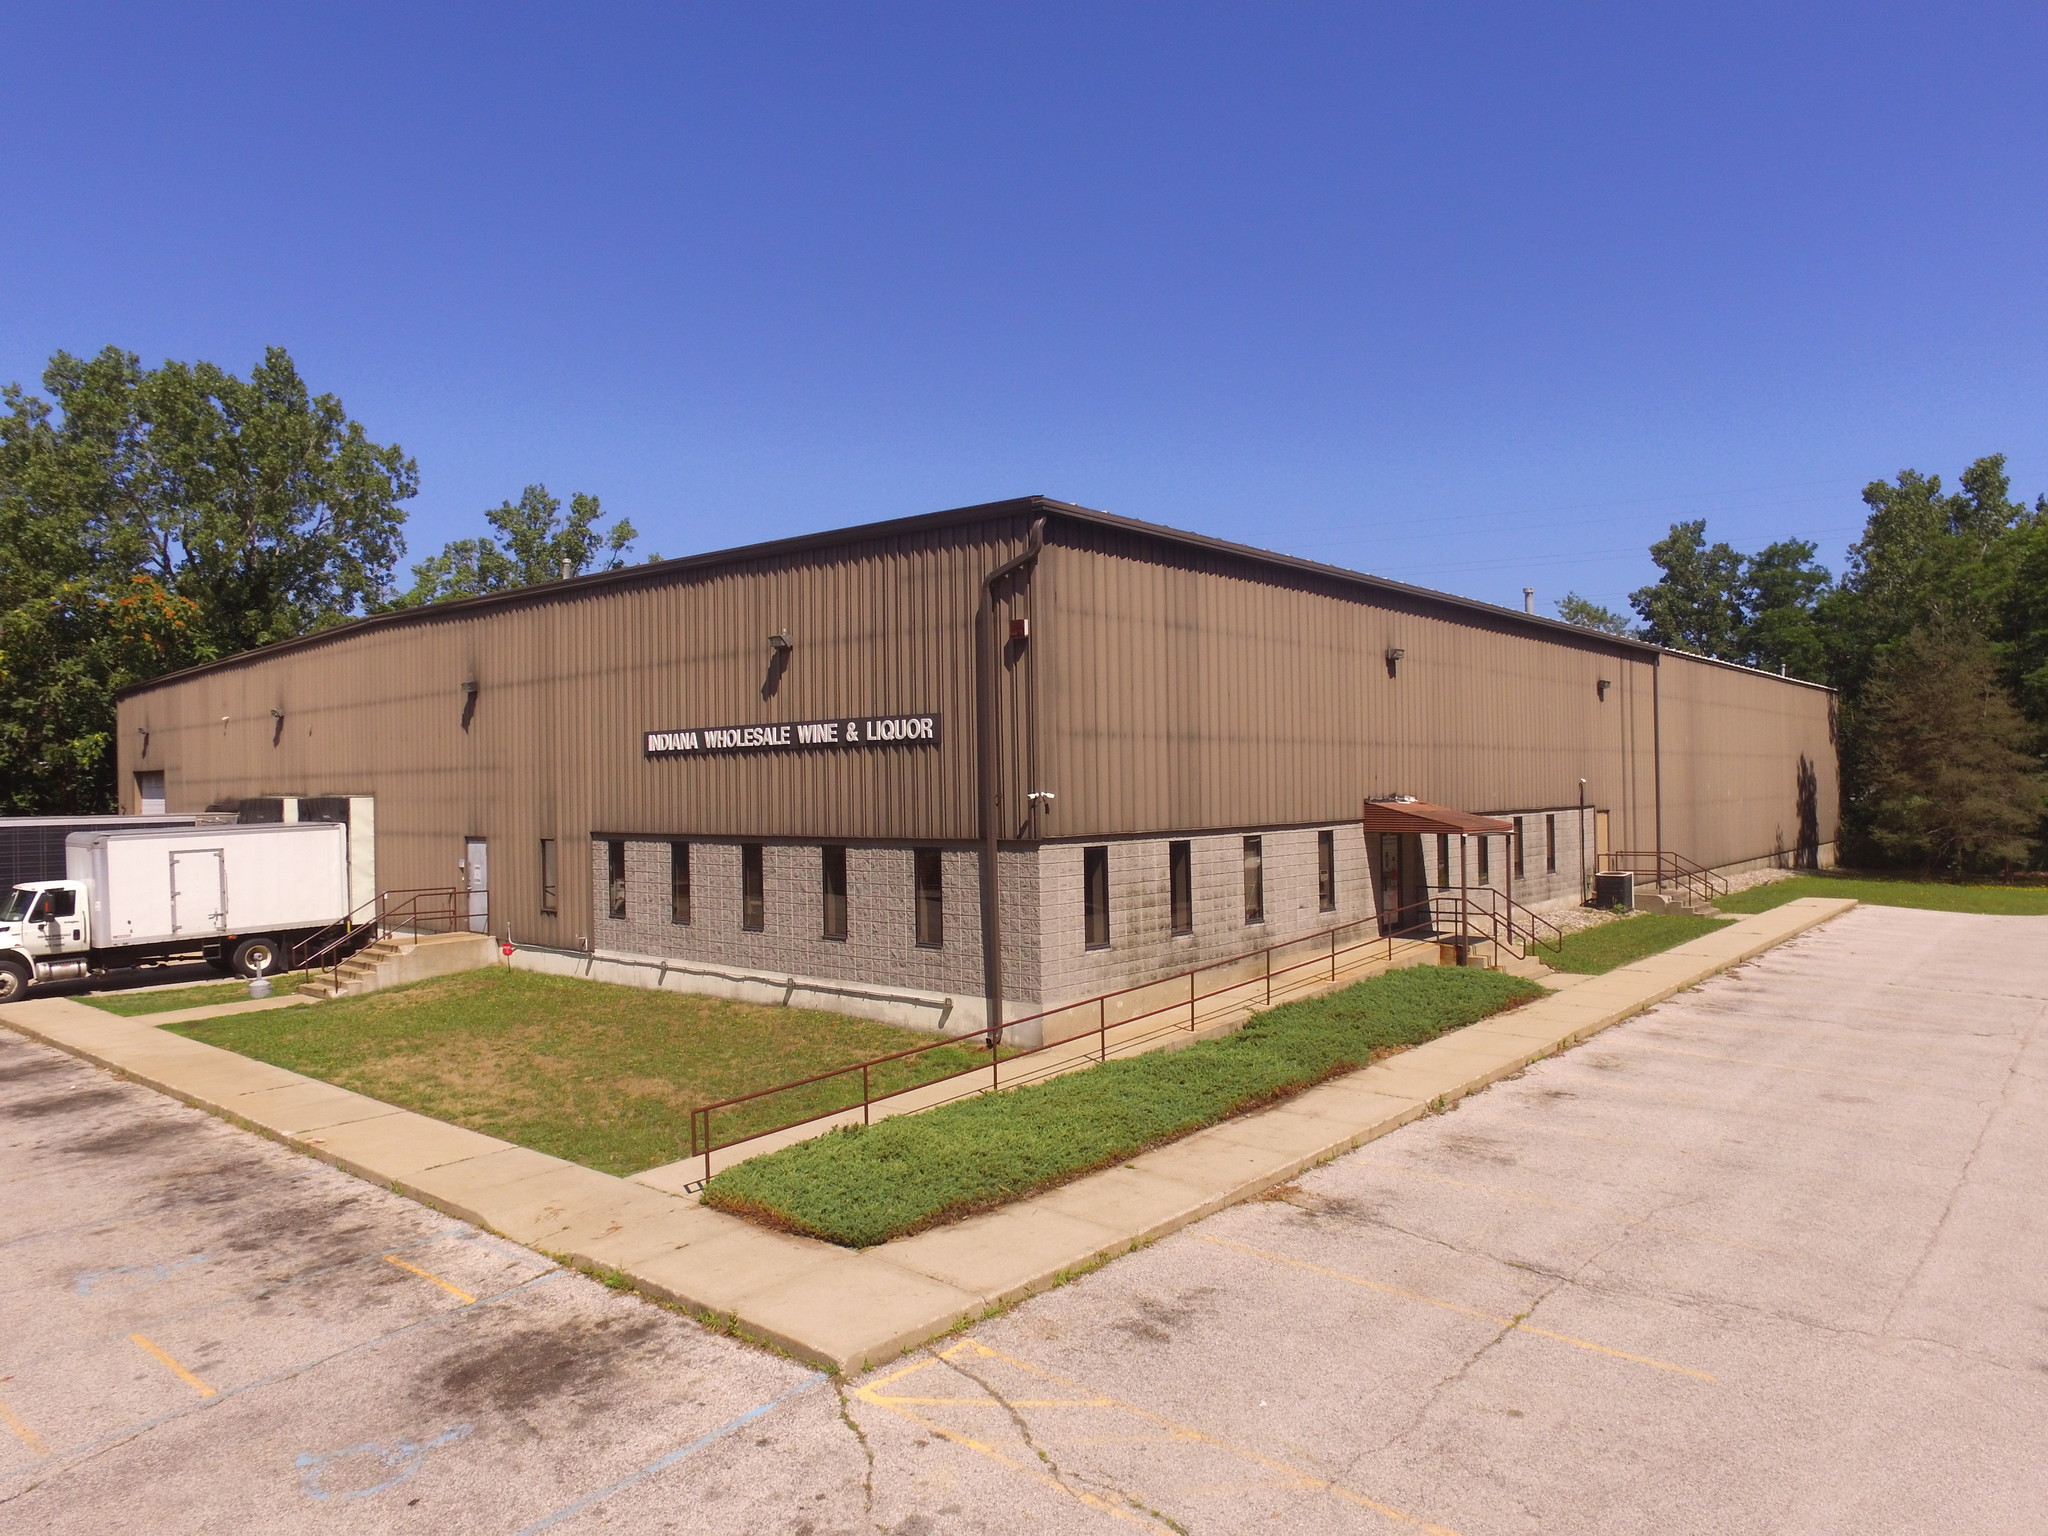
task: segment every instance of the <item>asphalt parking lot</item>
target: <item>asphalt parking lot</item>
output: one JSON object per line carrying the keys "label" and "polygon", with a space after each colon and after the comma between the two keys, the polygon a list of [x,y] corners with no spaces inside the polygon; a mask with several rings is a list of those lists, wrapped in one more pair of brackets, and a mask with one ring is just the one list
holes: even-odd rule
{"label": "asphalt parking lot", "polygon": [[0,1031],[0,1525],[24,1529],[525,1531],[563,1527],[722,1532],[1241,1531],[2004,1533],[2047,1529],[2048,1229],[2038,1172],[2048,1161],[2048,922],[1864,909],[1483,1094],[858,1381],[842,1384],[560,1269],[540,1257]]}

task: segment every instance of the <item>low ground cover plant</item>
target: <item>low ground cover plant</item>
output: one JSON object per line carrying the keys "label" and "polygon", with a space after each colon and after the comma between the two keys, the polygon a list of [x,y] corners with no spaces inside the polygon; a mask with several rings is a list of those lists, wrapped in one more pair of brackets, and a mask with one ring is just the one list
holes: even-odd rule
{"label": "low ground cover plant", "polygon": [[[172,1026],[174,1032],[291,1069],[385,1101],[620,1176],[687,1157],[691,1108],[931,1042],[930,1035],[836,1013],[766,1006],[490,967],[352,998]],[[772,1097],[758,1111],[766,1123],[781,1123],[859,1102],[858,1074]],[[988,1060],[974,1045],[946,1045],[874,1073],[877,1091],[907,1086]],[[746,1115],[739,1111],[719,1121],[720,1136],[745,1132]]]}
{"label": "low ground cover plant", "polygon": [[1040,1083],[832,1133],[737,1165],[717,1175],[705,1189],[705,1202],[776,1226],[852,1247],[865,1247],[1000,1204],[1098,1169],[1216,1122],[1292,1095],[1330,1076],[1363,1066],[1397,1048],[1416,1045],[1542,994],[1542,989],[1518,977],[1480,969],[1419,967],[1379,975],[1327,996],[1283,1005],[1257,1016],[1237,1034],[1184,1049],[1113,1061]]}
{"label": "low ground cover plant", "polygon": [[1552,970],[1586,974],[1603,974],[1620,966],[1656,954],[1716,930],[1727,920],[1683,914],[1644,913],[1580,930],[1565,937],[1560,951],[1543,948],[1535,953]]}
{"label": "low ground cover plant", "polygon": [[1997,915],[2048,915],[2048,886],[1950,883],[1871,874],[1815,872],[1752,887],[1718,899],[1715,905],[1725,912],[1744,914],[1763,912],[1803,896],[1851,897],[1868,904],[1942,911]]}

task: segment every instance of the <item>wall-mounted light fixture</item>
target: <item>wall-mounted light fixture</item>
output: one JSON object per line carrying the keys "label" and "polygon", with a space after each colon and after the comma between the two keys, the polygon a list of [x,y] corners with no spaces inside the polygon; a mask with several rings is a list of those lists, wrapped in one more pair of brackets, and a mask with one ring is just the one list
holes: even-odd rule
{"label": "wall-mounted light fixture", "polygon": [[284,710],[279,707],[272,707],[269,712],[273,722],[273,747],[277,746],[280,742],[285,716]]}
{"label": "wall-mounted light fixture", "polygon": [[776,631],[768,636],[768,644],[772,652],[780,654],[789,652],[793,650],[793,641],[785,631]]}
{"label": "wall-mounted light fixture", "polygon": [[468,731],[474,716],[479,692],[479,683],[474,679],[467,679],[461,685],[463,705],[460,723],[462,731]]}
{"label": "wall-mounted light fixture", "polygon": [[1009,620],[1009,638],[1014,642],[1024,642],[1029,640],[1031,631],[1029,617],[1016,617]]}
{"label": "wall-mounted light fixture", "polygon": [[148,753],[151,733],[147,726],[138,726],[138,732],[141,738],[141,743],[139,756],[146,759]]}
{"label": "wall-mounted light fixture", "polygon": [[1399,663],[1404,659],[1406,654],[1405,649],[1397,647],[1388,647],[1385,652],[1385,661],[1387,673],[1390,678],[1396,677]]}
{"label": "wall-mounted light fixture", "polygon": [[1613,686],[1613,680],[1604,677],[1597,680],[1596,686],[1599,699],[1604,702],[1609,689]]}

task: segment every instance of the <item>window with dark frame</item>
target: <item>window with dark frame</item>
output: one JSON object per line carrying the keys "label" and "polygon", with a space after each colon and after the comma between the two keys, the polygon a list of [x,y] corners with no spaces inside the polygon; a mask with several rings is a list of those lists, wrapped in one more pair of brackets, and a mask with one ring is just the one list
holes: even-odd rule
{"label": "window with dark frame", "polygon": [[842,845],[824,845],[821,850],[822,900],[822,934],[826,939],[845,940],[848,933],[847,891],[847,849]]}
{"label": "window with dark frame", "polygon": [[1084,848],[1083,884],[1084,888],[1084,941],[1087,948],[1107,948],[1110,943],[1110,926],[1108,860],[1108,848],[1104,846]]}
{"label": "window with dark frame", "polygon": [[1478,884],[1483,885],[1491,885],[1490,860],[1490,836],[1483,834],[1477,838],[1477,864]]}
{"label": "window with dark frame", "polygon": [[914,849],[914,894],[916,943],[919,947],[938,948],[943,947],[943,883],[941,850],[934,848]]}
{"label": "window with dark frame", "polygon": [[1192,893],[1192,845],[1190,841],[1171,841],[1169,847],[1170,930],[1173,935],[1188,935],[1194,931],[1194,915]]}
{"label": "window with dark frame", "polygon": [[627,914],[625,843],[620,840],[609,840],[607,844],[607,870],[608,916],[614,920],[624,920]]}
{"label": "window with dark frame", "polygon": [[741,926],[744,931],[760,932],[765,930],[764,851],[760,843],[741,844]]}
{"label": "window with dark frame", "polygon": [[1513,818],[1512,855],[1512,864],[1514,875],[1517,879],[1525,878],[1524,818],[1518,816]]}
{"label": "window with dark frame", "polygon": [[1263,849],[1261,836],[1253,835],[1243,838],[1243,879],[1244,921],[1247,926],[1265,922],[1263,875]]}
{"label": "window with dark frame", "polygon": [[671,923],[675,925],[689,925],[691,921],[691,872],[690,845],[686,842],[675,842],[670,844]]}
{"label": "window with dark frame", "polygon": [[1335,832],[1326,828],[1318,832],[1317,852],[1318,864],[1318,903],[1320,912],[1334,912],[1337,907],[1337,895],[1335,861]]}
{"label": "window with dark frame", "polygon": [[559,860],[557,839],[540,839],[540,911],[542,915],[555,916],[559,909]]}
{"label": "window with dark frame", "polygon": [[1437,836],[1437,885],[1439,889],[1448,889],[1450,885],[1450,840],[1448,834],[1440,833]]}
{"label": "window with dark frame", "polygon": [[1545,820],[1546,854],[1546,872],[1554,875],[1557,871],[1556,834],[1556,815],[1546,813]]}

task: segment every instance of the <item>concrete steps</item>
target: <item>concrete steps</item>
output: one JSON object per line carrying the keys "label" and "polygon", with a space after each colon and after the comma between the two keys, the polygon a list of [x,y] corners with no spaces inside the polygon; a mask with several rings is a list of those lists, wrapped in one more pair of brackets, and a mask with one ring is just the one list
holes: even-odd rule
{"label": "concrete steps", "polygon": [[1724,915],[1710,903],[1683,889],[1668,889],[1663,891],[1638,891],[1636,897],[1637,910],[1646,912],[1690,915],[1704,917],[1720,917]]}
{"label": "concrete steps", "polygon": [[335,971],[320,974],[300,988],[300,995],[319,1001],[366,994],[389,986],[481,968],[501,961],[496,943],[489,935],[474,932],[416,936],[395,936],[378,939],[349,958]]}

